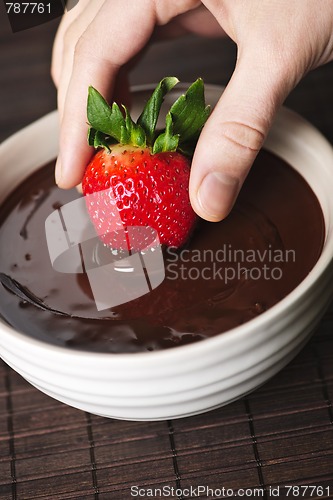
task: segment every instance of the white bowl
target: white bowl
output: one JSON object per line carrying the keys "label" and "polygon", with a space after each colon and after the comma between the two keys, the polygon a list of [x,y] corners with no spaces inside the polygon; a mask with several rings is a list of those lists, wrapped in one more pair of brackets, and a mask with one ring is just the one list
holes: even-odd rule
{"label": "white bowl", "polygon": [[[275,374],[293,358],[309,338],[332,298],[333,270],[333,151],[331,146],[315,128],[296,114],[284,108],[279,113],[266,143],[266,147],[290,163],[308,182],[319,199],[323,211],[326,227],[325,243],[321,256],[312,270],[296,289],[276,305],[251,321],[220,335],[189,345],[155,352],[128,354],[94,353],[73,350],[44,343],[16,331],[4,323],[0,323],[0,355],[10,366],[41,391],[72,406],[103,416],[135,420],[155,420],[188,416],[224,405],[250,392]],[[57,113],[53,112],[20,131],[0,146],[0,203],[22,179],[56,156],[58,140]],[[207,101],[214,104],[221,93],[222,88],[208,85],[206,89]],[[135,88],[136,105],[146,99],[154,86]],[[176,90],[169,97],[175,98]]]}

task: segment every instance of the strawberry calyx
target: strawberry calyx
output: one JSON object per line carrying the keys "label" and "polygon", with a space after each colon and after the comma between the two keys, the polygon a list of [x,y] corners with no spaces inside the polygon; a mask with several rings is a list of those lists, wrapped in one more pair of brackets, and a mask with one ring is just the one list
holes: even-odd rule
{"label": "strawberry calyx", "polygon": [[118,143],[124,145],[130,145],[145,148],[149,148],[152,154],[178,151],[188,156],[192,155],[201,130],[210,113],[210,107],[205,105],[203,80],[199,78],[175,101],[166,115],[164,130],[155,131],[164,96],[180,81],[175,77],[166,77],[160,81],[145,106],[139,118],[134,122],[126,106],[122,105],[123,111],[115,101],[111,107],[104,98],[94,87],[90,86],[88,93],[87,114],[89,125],[88,144],[96,148],[102,147],[110,152],[112,144]]}

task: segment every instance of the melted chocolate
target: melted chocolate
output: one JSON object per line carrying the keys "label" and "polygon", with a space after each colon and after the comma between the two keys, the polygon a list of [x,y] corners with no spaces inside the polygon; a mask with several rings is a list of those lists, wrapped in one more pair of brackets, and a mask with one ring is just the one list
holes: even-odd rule
{"label": "melted chocolate", "polygon": [[164,250],[166,276],[162,284],[144,296],[122,305],[98,312],[86,274],[63,274],[52,269],[47,248],[44,225],[48,215],[56,209],[79,197],[76,190],[64,191],[57,188],[53,181],[53,162],[32,175],[11,194],[1,208],[0,229],[0,272],[3,284],[0,288],[0,315],[15,328],[49,343],[86,350],[109,352],[130,352],[158,350],[197,341],[218,334],[252,319],[280,301],[302,281],[316,263],[322,248],[324,237],[324,220],[317,198],[302,177],[283,161],[270,153],[261,151],[249,175],[233,210],[226,220],[219,223],[199,222],[187,247],[180,251]]}

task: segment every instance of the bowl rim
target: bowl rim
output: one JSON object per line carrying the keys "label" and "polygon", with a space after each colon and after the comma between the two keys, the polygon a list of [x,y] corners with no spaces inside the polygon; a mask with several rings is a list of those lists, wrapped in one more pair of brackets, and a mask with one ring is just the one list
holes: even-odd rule
{"label": "bowl rim", "polygon": [[[317,261],[306,277],[286,296],[265,312],[241,325],[216,335],[193,343],[155,351],[126,353],[97,352],[70,348],[49,343],[27,335],[23,332],[16,330],[4,321],[0,321],[0,330],[22,344],[33,347],[56,356],[75,358],[88,361],[97,358],[101,361],[111,361],[115,364],[129,363],[134,366],[142,364],[147,365],[168,361],[174,362],[185,355],[189,357],[202,355],[213,349],[220,349],[241,341],[246,337],[253,335],[258,330],[273,322],[286,310],[293,307],[302,297],[307,292],[311,291],[317,280],[325,273],[333,258],[333,230],[330,237],[325,239],[323,249]],[[333,166],[333,147],[321,132],[305,118],[289,108],[282,106],[279,113],[285,114],[293,117],[295,124],[306,129],[319,139],[331,157]],[[54,110],[21,129],[13,134],[0,144],[0,151],[9,144],[11,144],[31,127],[38,126],[38,123],[48,119],[54,119],[58,112]],[[131,87],[133,93],[149,91],[155,88],[156,84],[142,84]],[[207,83],[204,87],[209,90],[223,92],[225,86]],[[174,90],[175,92],[188,86],[188,83],[180,82]],[[326,226],[327,222],[323,213]],[[321,205],[321,200],[317,199]]]}

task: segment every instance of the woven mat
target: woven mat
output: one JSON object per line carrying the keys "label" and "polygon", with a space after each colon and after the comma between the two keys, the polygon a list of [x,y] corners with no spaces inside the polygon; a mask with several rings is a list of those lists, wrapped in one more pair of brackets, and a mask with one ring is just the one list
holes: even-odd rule
{"label": "woven mat", "polygon": [[[97,417],[56,402],[35,389],[0,361],[0,499],[34,500],[39,499],[100,499],[163,498],[158,491],[160,487],[171,498],[222,498],[234,494],[235,498],[245,496],[241,488],[247,489],[247,497],[274,498],[333,498],[333,305],[312,340],[286,368],[261,388],[245,398],[218,410],[194,417],[167,422],[145,423],[125,422]],[[12,35],[0,3],[0,67],[7,70],[0,72],[1,95],[0,134],[1,139],[55,107],[55,93],[49,77],[50,54],[56,23]],[[235,47],[230,43],[189,39],[173,49],[178,54],[179,66],[175,71],[175,59],[170,57],[170,46],[163,44],[150,50],[132,76],[133,83],[156,81],[167,73],[175,73],[185,81],[196,77],[201,54],[201,73],[208,82],[226,84],[234,64]],[[308,75],[287,100],[287,104],[309,119],[333,142],[333,68],[331,64]]]}
{"label": "woven mat", "polygon": [[[294,361],[261,388],[245,398],[218,410],[194,417],[165,422],[145,423],[118,421],[94,416],[59,403],[37,391],[3,363],[0,370],[0,499],[70,499],[129,499],[137,491],[146,491],[144,498],[149,498],[149,489],[166,487],[166,491],[179,490],[204,486],[214,491],[223,487],[236,491],[240,488],[262,491],[261,498],[268,498],[272,487],[280,486],[280,499],[285,485],[313,485],[324,488],[324,494],[330,489],[330,497],[326,494],[321,498],[333,498],[333,340],[332,335],[333,309],[326,315],[313,339]],[[215,498],[205,492],[198,498]],[[304,496],[302,498],[316,498],[320,496]]]}

